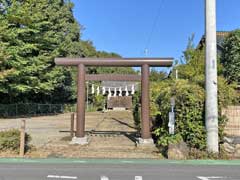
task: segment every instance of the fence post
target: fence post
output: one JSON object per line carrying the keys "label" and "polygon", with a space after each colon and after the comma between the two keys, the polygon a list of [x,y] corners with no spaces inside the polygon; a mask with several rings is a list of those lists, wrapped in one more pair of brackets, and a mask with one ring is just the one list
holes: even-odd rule
{"label": "fence post", "polygon": [[71,113],[71,118],[70,131],[70,136],[73,137],[74,137],[74,126],[75,122],[74,124],[74,118],[75,114],[73,113]]}
{"label": "fence post", "polygon": [[24,153],[25,147],[25,134],[26,120],[22,120],[21,122],[20,137],[20,156],[23,157],[24,157],[24,155],[25,151]]}
{"label": "fence post", "polygon": [[16,109],[15,110],[16,116],[15,117],[19,116],[18,115],[18,104],[16,104],[15,107]]}

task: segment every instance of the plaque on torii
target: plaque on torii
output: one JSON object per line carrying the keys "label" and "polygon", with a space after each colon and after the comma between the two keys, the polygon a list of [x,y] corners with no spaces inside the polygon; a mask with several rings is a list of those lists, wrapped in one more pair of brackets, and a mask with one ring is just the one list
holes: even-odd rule
{"label": "plaque on torii", "polygon": [[[77,112],[76,133],[73,139],[73,143],[82,144],[87,144],[87,139],[85,135],[85,81],[88,80],[101,81],[105,80],[128,81],[141,81],[141,142],[144,143],[152,142],[152,139],[150,129],[150,125],[149,93],[149,67],[171,67],[173,62],[173,58],[55,58],[56,65],[67,66],[78,66],[77,85]],[[113,67],[141,67],[141,76],[137,75],[116,75],[118,74],[107,75],[103,74],[97,75],[90,74],[86,75],[85,72],[85,68],[90,66]]]}

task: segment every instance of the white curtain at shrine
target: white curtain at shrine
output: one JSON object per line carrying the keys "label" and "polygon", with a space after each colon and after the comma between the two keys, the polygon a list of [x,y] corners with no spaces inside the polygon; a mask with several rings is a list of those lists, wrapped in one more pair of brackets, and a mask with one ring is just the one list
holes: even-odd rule
{"label": "white curtain at shrine", "polygon": [[135,94],[135,87],[136,86],[132,85],[131,92],[132,95]]}
{"label": "white curtain at shrine", "polygon": [[128,87],[126,85],[125,89],[126,93],[126,96],[129,96]]}
{"label": "white curtain at shrine", "polygon": [[122,88],[120,86],[119,91],[119,96],[122,96]]}
{"label": "white curtain at shrine", "polygon": [[114,93],[114,97],[118,96],[117,95],[117,90],[115,86]]}
{"label": "white curtain at shrine", "polygon": [[108,88],[108,99],[110,99],[111,95],[111,90],[112,89]]}

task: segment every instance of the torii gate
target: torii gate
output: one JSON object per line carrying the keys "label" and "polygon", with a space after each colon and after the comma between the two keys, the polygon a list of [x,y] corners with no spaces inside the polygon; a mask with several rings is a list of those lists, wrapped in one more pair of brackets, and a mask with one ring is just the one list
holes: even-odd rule
{"label": "torii gate", "polygon": [[[77,85],[77,113],[76,132],[75,136],[72,140],[73,144],[88,144],[88,139],[85,135],[85,80],[129,80],[141,80],[141,137],[138,143],[145,144],[153,143],[150,130],[150,125],[149,118],[150,120],[149,105],[149,67],[171,67],[173,62],[173,58],[55,58],[56,65],[69,66],[78,66]],[[85,75],[85,67],[89,66],[93,66],[124,67],[141,67],[141,78],[137,75],[111,75],[107,74],[103,75]]]}

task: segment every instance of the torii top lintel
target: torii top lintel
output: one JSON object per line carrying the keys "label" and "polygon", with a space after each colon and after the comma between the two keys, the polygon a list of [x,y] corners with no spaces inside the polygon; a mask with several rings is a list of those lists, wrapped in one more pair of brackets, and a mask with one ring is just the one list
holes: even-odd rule
{"label": "torii top lintel", "polygon": [[141,66],[145,64],[146,64],[152,67],[171,67],[173,63],[173,58],[55,58],[55,61],[56,65],[69,66],[77,66],[80,64],[82,64],[86,66],[113,66],[130,67],[134,67]]}

